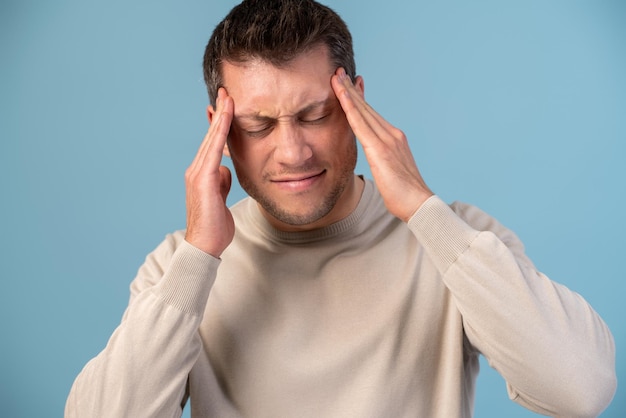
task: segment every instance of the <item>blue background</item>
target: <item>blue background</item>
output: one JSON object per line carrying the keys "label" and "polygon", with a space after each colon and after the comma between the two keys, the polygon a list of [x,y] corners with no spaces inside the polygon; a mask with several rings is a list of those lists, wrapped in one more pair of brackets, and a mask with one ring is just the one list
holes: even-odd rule
{"label": "blue background", "polygon": [[[0,404],[5,417],[61,416],[69,387],[82,366],[102,349],[120,319],[128,299],[128,286],[144,258],[170,231],[185,227],[184,173],[206,131],[206,96],[201,73],[202,50],[213,28],[236,2],[228,0],[169,2],[56,0],[5,0],[0,3],[0,207],[2,218],[0,317]],[[626,380],[624,237],[626,106],[626,1],[593,1],[358,1],[327,1],[345,18],[354,35],[358,72],[364,76],[367,100],[386,118],[406,132],[420,168],[429,185],[447,201],[462,200],[480,206],[519,234],[536,265],[551,277],[584,295],[609,324],[616,339],[618,379]],[[483,363],[475,407],[477,417],[522,417],[535,416],[508,400],[503,380]],[[624,417],[626,412],[626,389],[622,386],[603,417]],[[244,195],[236,186],[230,197],[231,204]],[[364,157],[357,170],[370,176]]]}

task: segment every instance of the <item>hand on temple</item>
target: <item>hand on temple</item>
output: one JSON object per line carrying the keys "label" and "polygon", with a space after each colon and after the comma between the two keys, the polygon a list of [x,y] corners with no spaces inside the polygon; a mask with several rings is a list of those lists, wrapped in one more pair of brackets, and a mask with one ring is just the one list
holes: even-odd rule
{"label": "hand on temple", "polygon": [[425,183],[414,160],[406,137],[404,133],[390,124],[382,117],[363,99],[363,79],[359,76],[354,85],[343,69],[339,68],[331,80],[332,87],[345,113],[354,133],[362,145],[374,179],[389,211],[406,223],[415,212],[433,193]]}
{"label": "hand on temple", "polygon": [[186,191],[187,220],[186,241],[203,251],[217,258],[230,243],[234,235],[234,223],[231,212],[226,205],[226,199],[231,187],[232,177],[229,169],[221,164],[221,160],[233,117],[234,105],[232,99],[222,87],[218,93],[215,109],[209,108],[211,122],[210,127],[201,145],[195,158],[185,173]]}

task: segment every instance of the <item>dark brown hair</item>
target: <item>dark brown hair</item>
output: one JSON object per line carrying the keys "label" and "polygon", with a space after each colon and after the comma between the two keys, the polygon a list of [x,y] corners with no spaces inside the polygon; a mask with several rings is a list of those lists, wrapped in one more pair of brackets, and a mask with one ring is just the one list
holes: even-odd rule
{"label": "dark brown hair", "polygon": [[300,54],[320,45],[327,45],[332,63],[336,67],[343,67],[348,75],[354,80],[356,72],[351,35],[344,21],[331,9],[312,0],[245,0],[232,9],[228,15],[216,26],[206,47],[203,62],[204,77],[211,103],[215,105],[218,88],[222,86],[222,62],[242,63],[252,59],[260,59],[278,67],[286,64]]}

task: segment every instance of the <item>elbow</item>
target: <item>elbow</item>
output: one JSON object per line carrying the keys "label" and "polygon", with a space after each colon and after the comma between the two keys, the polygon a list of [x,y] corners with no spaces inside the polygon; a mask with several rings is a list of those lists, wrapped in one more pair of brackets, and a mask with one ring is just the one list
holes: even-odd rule
{"label": "elbow", "polygon": [[617,385],[617,378],[613,359],[609,356],[601,361],[589,362],[568,362],[570,366],[559,369],[552,369],[552,373],[544,376],[544,380],[535,382],[531,389],[526,391],[520,391],[509,385],[511,399],[532,411],[545,415],[557,417],[588,418],[598,417],[610,404],[615,394]]}
{"label": "elbow", "polygon": [[600,327],[607,332],[592,338],[585,340],[595,342],[570,346],[570,350],[560,351],[559,356],[563,360],[561,369],[563,380],[563,388],[567,388],[561,405],[562,409],[556,416],[579,417],[598,417],[611,403],[615,395],[617,387],[617,380],[615,358],[615,346],[612,336],[606,327]]}
{"label": "elbow", "polygon": [[606,377],[603,382],[594,389],[592,395],[588,396],[586,404],[581,406],[581,416],[588,417],[597,417],[609,406],[616,392],[617,383],[617,379],[614,371],[612,371],[611,375]]}
{"label": "elbow", "polygon": [[584,418],[598,417],[610,404],[615,394],[617,385],[617,379],[614,367],[599,367],[579,379],[579,384],[573,387],[570,386],[570,391],[562,404],[563,410],[557,416],[577,417]]}

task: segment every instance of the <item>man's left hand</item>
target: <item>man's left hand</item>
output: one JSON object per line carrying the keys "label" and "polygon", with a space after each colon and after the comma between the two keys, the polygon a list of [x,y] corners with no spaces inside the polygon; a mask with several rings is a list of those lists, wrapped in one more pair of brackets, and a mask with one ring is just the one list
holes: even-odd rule
{"label": "man's left hand", "polygon": [[346,74],[343,68],[339,68],[331,80],[332,87],[341,105],[349,123],[354,133],[362,145],[375,181],[387,208],[392,214],[406,222],[433,193],[426,185],[420,173],[413,157],[406,137],[404,133],[390,124],[382,117],[364,100],[362,78],[357,76],[356,86]]}

